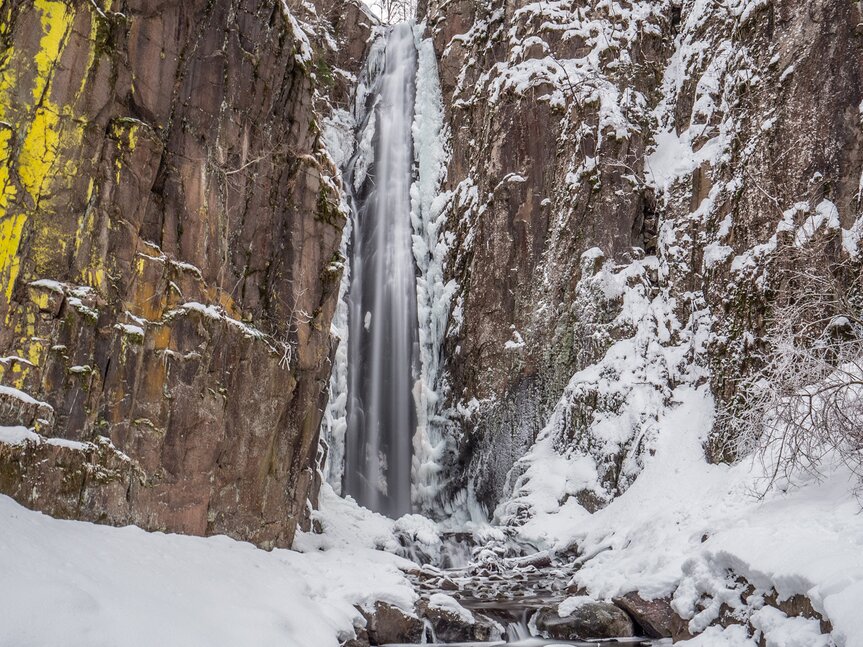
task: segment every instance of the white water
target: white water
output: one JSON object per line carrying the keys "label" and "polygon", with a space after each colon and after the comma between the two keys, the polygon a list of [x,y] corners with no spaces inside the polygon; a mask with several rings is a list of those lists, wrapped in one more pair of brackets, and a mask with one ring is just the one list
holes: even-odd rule
{"label": "white water", "polygon": [[363,137],[372,135],[373,162],[369,163],[369,151],[361,143],[352,165],[355,210],[351,249],[351,281],[349,298],[347,447],[345,470],[346,492],[367,508],[395,517],[411,512],[411,445],[416,425],[416,412],[412,392],[417,351],[416,271],[411,247],[410,196],[413,157],[411,128],[413,119],[416,52],[411,24],[394,25],[387,40],[384,68],[373,89],[372,129],[364,129]]}

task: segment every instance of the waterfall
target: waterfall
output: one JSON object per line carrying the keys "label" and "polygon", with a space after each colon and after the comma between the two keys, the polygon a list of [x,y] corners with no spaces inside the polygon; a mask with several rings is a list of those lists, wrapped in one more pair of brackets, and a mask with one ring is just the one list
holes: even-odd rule
{"label": "waterfall", "polygon": [[[411,23],[395,25],[388,34],[381,72],[377,74],[367,100],[372,102],[359,139],[358,149],[347,170],[353,194],[353,225],[350,253],[351,281],[348,293],[348,374],[347,447],[345,459],[345,490],[361,504],[395,518],[411,511],[411,448],[417,417],[413,395],[418,349],[416,271],[412,252],[410,192],[413,160],[412,127],[417,57]],[[380,60],[370,60],[372,75]]]}

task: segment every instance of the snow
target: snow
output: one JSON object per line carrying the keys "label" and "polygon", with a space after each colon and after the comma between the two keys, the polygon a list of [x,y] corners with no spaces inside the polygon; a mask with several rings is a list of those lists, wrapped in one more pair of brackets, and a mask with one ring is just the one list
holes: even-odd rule
{"label": "snow", "polygon": [[[853,259],[857,259],[859,252],[859,243],[863,235],[863,216],[859,216],[850,229],[843,229],[842,234],[843,250]],[[863,195],[863,188],[861,188],[861,195]],[[863,177],[860,181],[863,182]]]}
{"label": "snow", "polygon": [[263,332],[241,321],[229,316],[221,306],[189,301],[167,312],[165,316],[169,318],[181,314],[185,314],[189,312],[197,312],[210,319],[222,321],[231,326],[238,329],[244,336],[257,339],[264,339],[266,336]]}
{"label": "snow", "polygon": [[21,363],[25,365],[34,366],[34,364],[25,358],[15,355],[11,355],[4,357],[0,357],[0,363],[4,364],[17,363]]}
{"label": "snow", "polygon": [[795,69],[795,65],[789,65],[782,73],[779,80],[781,84],[794,73]]}
{"label": "snow", "polygon": [[568,617],[575,611],[582,606],[595,600],[588,596],[570,596],[558,605],[558,615],[561,617]]}
{"label": "snow", "polygon": [[53,410],[53,409],[48,403],[39,401],[23,391],[6,385],[0,385],[0,395],[4,395],[13,398],[22,402],[25,404],[43,406]]}
{"label": "snow", "polygon": [[766,607],[753,613],[752,620],[753,626],[763,632],[765,639],[765,647],[832,647],[834,643],[829,636],[821,634],[819,622],[813,619],[795,618],[788,619],[784,613],[772,607]]}
{"label": "snow", "polygon": [[303,29],[291,11],[286,0],[281,0],[281,7],[282,13],[287,23],[291,27],[292,36],[296,39],[297,51],[296,58],[299,63],[304,64],[310,63],[313,58],[312,48],[308,36]]}
{"label": "snow", "polygon": [[190,263],[181,261],[173,260],[169,260],[171,266],[183,271],[189,272],[196,275],[199,278],[203,278],[201,270],[196,266]]}
{"label": "snow", "polygon": [[145,333],[144,328],[138,325],[128,324],[123,324],[119,323],[115,324],[115,328],[119,330],[125,334],[135,337],[139,337],[143,338]]}
{"label": "snow", "polygon": [[727,259],[727,258],[734,253],[732,248],[714,241],[708,244],[704,250],[703,262],[705,269],[709,269]]}
{"label": "snow", "polygon": [[388,525],[325,492],[321,515],[329,534],[315,537],[300,535],[297,543],[311,548],[306,554],[281,549],[269,552],[223,537],[204,538],[146,532],[135,527],[117,528],[53,519],[22,507],[5,496],[0,496],[0,607],[3,619],[0,641],[1,645],[63,645],[67,646],[120,645],[127,647],[158,645],[229,647],[246,644],[333,647],[353,635],[353,626],[364,622],[355,607],[380,599],[410,609],[415,596],[397,567],[408,563],[395,556],[362,546],[379,530],[384,537]]}
{"label": "snow", "polygon": [[504,345],[504,348],[508,350],[516,350],[525,347],[525,342],[521,334],[517,331],[513,325],[512,328],[512,339],[507,341]]}
{"label": "snow", "polygon": [[[21,426],[0,426],[0,443],[15,445],[30,443],[37,445],[44,443],[48,445],[79,451],[91,450],[97,447],[96,443],[76,441],[62,438],[52,438],[43,436],[28,428]],[[122,460],[129,461],[128,456],[116,449],[109,439],[99,436],[98,443],[109,448]]]}
{"label": "snow", "polygon": [[822,225],[830,229],[840,229],[840,220],[838,210],[835,204],[825,199],[815,207],[815,212],[805,220],[803,224],[799,227],[795,235],[794,242],[796,247],[801,247],[810,241]]}
{"label": "snow", "polygon": [[688,176],[697,168],[706,162],[712,162],[717,156],[719,149],[718,140],[714,139],[703,145],[697,152],[693,152],[692,145],[693,133],[689,129],[679,136],[672,130],[658,133],[655,140],[656,148],[653,153],[646,157],[645,172],[646,179],[659,189],[665,189],[679,177]]}
{"label": "snow", "polygon": [[429,599],[429,607],[442,609],[460,618],[464,622],[468,624],[474,624],[475,620],[471,612],[464,608],[457,600],[450,596],[442,593],[433,593]]}
{"label": "snow", "polygon": [[49,438],[44,441],[50,445],[61,447],[78,451],[83,451],[95,447],[90,443],[88,443],[59,438]]}
{"label": "snow", "polygon": [[46,279],[39,279],[41,280],[34,281],[30,283],[31,286],[45,288],[58,293],[64,293],[64,284],[58,281]]}
{"label": "snow", "polygon": [[0,426],[0,443],[15,445],[27,442],[39,442],[39,435],[23,426]]}
{"label": "snow", "polygon": [[[560,550],[577,544],[584,564],[573,582],[586,588],[593,598],[610,598],[636,589],[645,599],[674,594],[674,609],[691,620],[691,630],[705,630],[724,602],[742,614],[755,613],[740,601],[741,586],[733,577],[742,576],[762,594],[775,590],[781,600],[797,594],[805,595],[832,621],[835,644],[850,647],[863,646],[863,620],[858,612],[863,604],[863,518],[848,469],[838,464],[820,481],[804,476],[794,483],[764,492],[764,465],[752,459],[733,465],[710,465],[705,460],[702,445],[712,420],[712,400],[706,388],[676,390],[674,406],[661,420],[653,455],[645,459],[645,468],[628,490],[601,510],[591,515],[549,477],[535,489],[548,495],[545,508],[534,505],[533,514],[518,530],[525,539]],[[799,619],[782,619],[764,612],[752,616],[753,625],[768,627],[768,645],[825,644],[811,622]],[[571,469],[565,474],[564,457],[548,452],[535,460],[536,469],[573,481],[578,474],[577,461],[570,459]],[[709,629],[691,645],[751,644],[738,633]],[[714,602],[703,609],[697,605],[704,595]],[[810,643],[790,641],[795,636],[812,636]],[[589,470],[581,471],[582,482],[590,482]]]}

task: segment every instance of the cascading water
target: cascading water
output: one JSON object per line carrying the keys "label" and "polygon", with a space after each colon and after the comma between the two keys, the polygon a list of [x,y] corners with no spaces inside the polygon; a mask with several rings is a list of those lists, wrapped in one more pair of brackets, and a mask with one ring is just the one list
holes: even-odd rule
{"label": "cascading water", "polygon": [[412,393],[418,344],[415,270],[411,237],[412,127],[417,59],[412,25],[405,23],[392,27],[387,40],[383,70],[372,93],[373,106],[368,116],[373,126],[364,128],[363,136],[371,136],[373,162],[369,163],[369,152],[361,146],[349,168],[354,190],[354,221],[351,244],[351,281],[349,293],[347,445],[344,489],[365,507],[396,517],[411,512],[411,444],[416,425],[416,409]]}

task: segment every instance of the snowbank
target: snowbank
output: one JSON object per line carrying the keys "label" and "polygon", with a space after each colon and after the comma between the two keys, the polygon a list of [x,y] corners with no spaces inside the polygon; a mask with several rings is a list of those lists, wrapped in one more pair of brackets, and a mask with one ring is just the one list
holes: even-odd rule
{"label": "snowbank", "polygon": [[[731,466],[706,464],[702,445],[712,421],[712,402],[706,387],[692,390],[677,389],[678,402],[661,421],[653,456],[646,458],[643,471],[627,491],[597,513],[589,514],[571,497],[559,505],[538,506],[519,532],[528,540],[561,550],[577,544],[584,564],[573,579],[594,597],[609,598],[637,590],[645,599],[673,595],[673,605],[694,631],[703,631],[718,615],[722,603],[767,633],[767,645],[829,645],[819,636],[818,621],[786,617],[777,610],[763,606],[762,596],[775,591],[780,601],[804,594],[816,610],[833,624],[832,638],[839,647],[863,647],[863,519],[858,498],[854,495],[853,476],[843,467],[837,466],[822,480],[802,479],[794,483],[781,483],[764,494],[764,466],[754,460]],[[737,627],[723,631],[712,628],[690,643],[704,647],[756,645]],[[567,475],[557,455],[548,472]],[[742,577],[755,588],[755,594],[740,596],[746,585],[735,578]],[[571,473],[579,476],[578,464],[572,464]],[[533,467],[541,468],[541,458]]]}
{"label": "snowbank", "polygon": [[304,554],[286,550],[265,551],[224,537],[203,538],[147,532],[135,527],[117,528],[54,519],[26,509],[0,495],[0,645],[130,646],[173,645],[181,646],[234,647],[238,645],[335,646],[352,635],[354,623],[364,622],[354,606],[380,599],[411,608],[415,595],[397,567],[405,560],[365,547],[387,537],[388,522],[336,497],[328,489],[319,516],[328,533],[322,536],[302,535],[297,542],[310,552]]}

